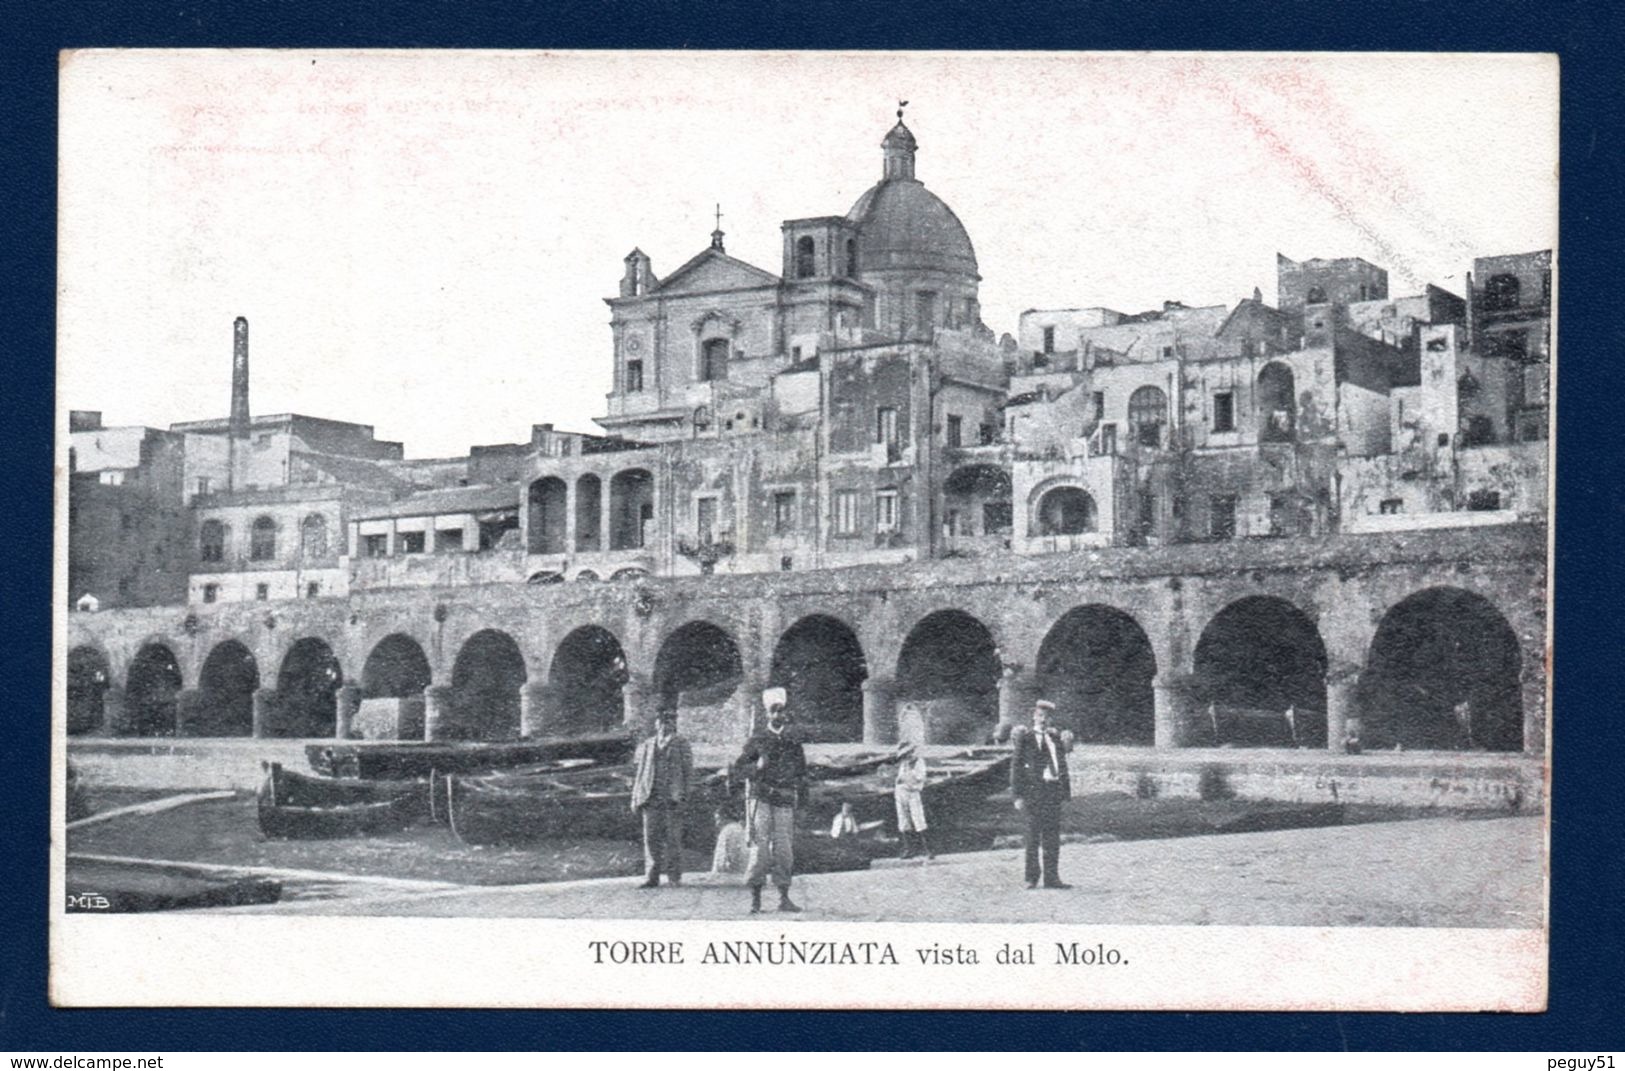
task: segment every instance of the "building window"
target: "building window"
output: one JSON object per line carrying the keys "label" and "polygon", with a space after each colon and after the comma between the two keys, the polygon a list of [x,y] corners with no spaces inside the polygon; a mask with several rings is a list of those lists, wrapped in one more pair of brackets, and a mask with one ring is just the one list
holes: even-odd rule
{"label": "building window", "polygon": [[1043,329],[1043,354],[1054,354],[1055,330],[1054,326],[1045,326]]}
{"label": "building window", "polygon": [[435,533],[435,544],[434,548],[436,553],[452,553],[461,552],[464,547],[464,530],[460,528],[440,530]]}
{"label": "building window", "polygon": [[780,563],[780,570],[787,572],[793,570],[793,556],[781,556]]}
{"label": "building window", "polygon": [[1211,538],[1221,540],[1233,539],[1236,533],[1236,518],[1237,498],[1233,495],[1215,495],[1210,497],[1209,534]]}
{"label": "building window", "polygon": [[946,422],[946,444],[951,447],[958,447],[962,445],[962,417],[958,415],[948,415]]}
{"label": "building window", "polygon": [[636,393],[643,391],[643,362],[639,360],[629,360],[626,364],[625,391],[629,393]]}
{"label": "building window", "polygon": [[214,583],[209,583],[202,586],[202,601],[207,604],[218,602],[219,590],[219,585]]}
{"label": "building window", "polygon": [[206,495],[210,493],[210,477],[199,477],[196,481],[196,494],[201,495]]}
{"label": "building window", "polygon": [[301,523],[301,551],[305,558],[318,558],[326,556],[329,550],[326,517],[320,514],[310,514]]}
{"label": "building window", "polygon": [[1326,302],[1326,293],[1322,287],[1314,286],[1307,291],[1306,300],[1307,304],[1322,304]]}
{"label": "building window", "polygon": [[256,585],[256,591],[255,596],[257,601],[268,601],[269,597],[269,585],[266,583],[260,583]]}
{"label": "building window", "polygon": [[1476,490],[1469,494],[1467,509],[1471,511],[1495,511],[1501,509],[1501,497],[1498,491]]}
{"label": "building window", "polygon": [[209,520],[202,523],[200,537],[200,560],[204,562],[223,562],[227,527],[217,520]]}
{"label": "building window", "polygon": [[852,535],[858,533],[858,493],[854,491],[839,491],[835,496],[835,528],[838,535]]}
{"label": "building window", "polygon": [[978,432],[979,441],[980,445],[991,445],[995,443],[996,439],[996,425],[989,423],[983,423],[979,425]]}
{"label": "building window", "polygon": [[696,499],[696,530],[699,541],[703,544],[708,544],[714,542],[718,507],[718,499],[712,496]]}
{"label": "building window", "polygon": [[699,379],[703,381],[712,381],[725,379],[727,375],[727,362],[731,343],[725,338],[706,339],[702,344]]}
{"label": "building window", "polygon": [[1359,299],[1362,301],[1368,300],[1369,296],[1369,288],[1368,284],[1362,283],[1359,287]]}
{"label": "building window", "polygon": [[936,325],[937,313],[937,293],[930,291],[921,291],[916,293],[916,319],[917,327],[924,332]]}
{"label": "building window", "polygon": [[388,556],[388,534],[371,534],[362,537],[364,556],[368,558],[382,558]]}
{"label": "building window", "polygon": [[127,576],[119,578],[117,585],[118,592],[120,599],[126,599],[130,597],[133,585],[130,577]]}
{"label": "building window", "polygon": [[1105,395],[1103,391],[1096,391],[1092,393],[1091,401],[1093,410],[1093,417],[1096,422],[1103,420],[1105,409]]}
{"label": "building window", "polygon": [[399,552],[403,554],[422,554],[425,549],[425,533],[420,531],[398,533]]}
{"label": "building window", "polygon": [[877,533],[886,533],[895,532],[898,528],[898,492],[894,490],[878,491],[875,497],[875,529]]}
{"label": "building window", "polygon": [[314,599],[319,597],[320,593],[320,582],[312,581],[306,584],[305,595],[307,599]]}
{"label": "building window", "polygon": [[1095,456],[1114,456],[1117,452],[1116,423],[1106,423],[1101,426],[1097,434],[1095,448],[1093,452]]}
{"label": "building window", "polygon": [[1165,359],[1172,359],[1175,354],[1175,347],[1172,345],[1166,345],[1162,347],[1161,355]]}
{"label": "building window", "polygon": [[797,278],[806,278],[815,275],[815,255],[816,251],[814,239],[810,237],[804,236],[797,240],[795,250],[795,270]]}
{"label": "building window", "polygon": [[1135,390],[1129,400],[1128,415],[1131,434],[1138,445],[1154,449],[1162,446],[1162,431],[1167,419],[1167,399],[1165,393],[1156,386],[1148,385]]}
{"label": "building window", "polygon": [[1379,510],[1382,515],[1396,515],[1404,512],[1404,501],[1400,498],[1391,498],[1380,501]]}
{"label": "building window", "polygon": [[846,274],[850,277],[856,277],[859,273],[859,261],[858,244],[855,239],[848,239],[845,244],[846,252]]}
{"label": "building window", "polygon": [[881,407],[876,410],[875,443],[895,446],[898,440],[897,421],[897,412],[895,408]]}
{"label": "building window", "polygon": [[1485,310],[1507,310],[1519,308],[1520,300],[1520,283],[1517,277],[1511,274],[1498,274],[1490,277],[1485,287],[1483,303]]}
{"label": "building window", "polygon": [[796,528],[796,491],[780,491],[773,494],[773,530],[776,535],[792,534]]}
{"label": "building window", "polygon": [[274,560],[276,556],[276,523],[270,516],[261,516],[254,521],[251,528],[251,536],[250,559],[254,561],[267,561]]}
{"label": "building window", "polygon": [[1216,432],[1230,432],[1235,430],[1235,415],[1234,396],[1233,392],[1217,392],[1213,397],[1212,430]]}

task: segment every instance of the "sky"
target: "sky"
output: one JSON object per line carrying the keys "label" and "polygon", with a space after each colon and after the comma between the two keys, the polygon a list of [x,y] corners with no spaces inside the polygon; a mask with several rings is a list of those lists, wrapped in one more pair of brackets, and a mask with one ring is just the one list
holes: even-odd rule
{"label": "sky", "polygon": [[1557,61],[1550,56],[1404,55],[334,52],[328,51],[79,51],[62,64],[59,193],[58,407],[101,410],[107,425],[155,425],[227,415],[233,318],[250,319],[253,411],[299,413],[370,424],[414,457],[457,456],[474,444],[525,441],[534,422],[592,432],[612,379],[608,307],[630,249],[643,248],[663,276],[706,247],[720,203],[728,253],[777,273],[782,220],[844,213],[881,174],[880,144],[901,99],[920,146],[916,175],[959,214],[977,249],[984,321],[1002,335],[1026,308],[1232,304],[1258,288],[1273,301],[1276,258],[1361,256],[1388,269],[1394,296],[1434,283],[1459,294],[1474,257],[1555,247],[1557,226]]}

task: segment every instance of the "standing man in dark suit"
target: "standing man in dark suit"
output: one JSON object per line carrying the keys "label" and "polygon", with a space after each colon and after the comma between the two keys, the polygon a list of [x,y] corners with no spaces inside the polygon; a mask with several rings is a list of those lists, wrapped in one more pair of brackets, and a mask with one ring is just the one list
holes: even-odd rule
{"label": "standing man in dark suit", "polygon": [[1027,823],[1025,842],[1025,876],[1028,889],[1037,888],[1041,878],[1044,888],[1064,889],[1072,887],[1061,880],[1058,868],[1061,807],[1070,796],[1070,782],[1066,757],[1067,746],[1061,735],[1048,723],[1055,704],[1041,698],[1035,704],[1032,716],[1032,728],[1018,727],[1014,739],[1014,754],[1011,770],[1011,787],[1016,809],[1024,813]]}
{"label": "standing man in dark suit", "polygon": [[657,715],[656,734],[642,741],[634,756],[634,779],[630,803],[633,811],[641,816],[645,859],[645,879],[641,887],[652,888],[658,886],[661,873],[666,873],[671,884],[680,884],[682,872],[682,837],[686,802],[694,786],[693,758],[689,742],[677,732],[677,714],[675,710],[663,710]]}

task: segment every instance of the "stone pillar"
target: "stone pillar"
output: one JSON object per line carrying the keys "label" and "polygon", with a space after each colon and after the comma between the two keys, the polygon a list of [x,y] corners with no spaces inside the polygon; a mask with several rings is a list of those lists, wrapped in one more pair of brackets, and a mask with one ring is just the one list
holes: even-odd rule
{"label": "stone pillar", "polygon": [[448,686],[431,684],[424,689],[424,739],[431,741],[443,739],[447,729],[451,708],[452,689]]}
{"label": "stone pillar", "polygon": [[1353,675],[1346,678],[1327,682],[1327,748],[1334,753],[1343,753],[1349,750],[1346,745],[1350,737],[1358,739],[1362,733],[1360,712],[1355,699],[1358,677]]}
{"label": "stone pillar", "polygon": [[277,709],[277,690],[268,688],[258,688],[251,695],[251,734],[255,739],[269,736]]}
{"label": "stone pillar", "polygon": [[184,689],[175,696],[175,722],[173,731],[175,736],[180,737],[189,735],[189,728],[199,723],[204,717],[203,705],[204,701],[203,693],[198,689]]}
{"label": "stone pillar", "polygon": [[1161,749],[1169,749],[1183,746],[1187,739],[1184,713],[1181,707],[1179,690],[1172,684],[1157,678],[1152,682],[1154,705],[1154,747]]}
{"label": "stone pillar", "polygon": [[623,727],[641,733],[646,727],[654,712],[649,708],[651,685],[641,674],[630,674],[622,689],[623,697]]}
{"label": "stone pillar", "polygon": [[125,693],[123,687],[109,686],[102,693],[102,715],[101,724],[94,730],[92,735],[105,736],[117,735],[125,724]]}
{"label": "stone pillar", "polygon": [[863,743],[873,745],[895,744],[897,740],[896,686],[894,679],[881,677],[869,677],[862,683]]}
{"label": "stone pillar", "polygon": [[1035,676],[1019,667],[1006,666],[998,684],[998,724],[995,738],[1002,740],[1007,738],[1015,725],[1026,723],[1030,720],[1032,706],[1037,697],[1037,682]]}
{"label": "stone pillar", "polygon": [[549,730],[559,722],[562,712],[562,695],[559,686],[544,682],[531,681],[520,687],[520,735],[525,738],[538,738],[546,735]]}
{"label": "stone pillar", "polygon": [[335,694],[335,739],[348,739],[354,730],[355,720],[362,702],[362,688],[356,684],[350,683],[339,686]]}
{"label": "stone pillar", "polygon": [[1526,646],[1520,674],[1520,694],[1523,722],[1523,753],[1529,755],[1543,755],[1545,751],[1547,677],[1544,653],[1544,634],[1541,633],[1539,650]]}

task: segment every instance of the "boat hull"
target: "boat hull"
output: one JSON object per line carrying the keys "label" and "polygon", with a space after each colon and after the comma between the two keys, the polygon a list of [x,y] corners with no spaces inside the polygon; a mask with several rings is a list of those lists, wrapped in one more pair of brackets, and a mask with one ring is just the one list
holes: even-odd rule
{"label": "boat hull", "polygon": [[431,813],[431,780],[395,782],[345,781],[316,779],[287,770],[272,762],[257,794],[257,818],[263,834],[274,839],[324,839],[375,835],[395,831]]}
{"label": "boat hull", "polygon": [[636,741],[628,734],[615,733],[504,742],[436,742],[414,741],[338,742],[306,745],[306,755],[311,766],[318,774],[341,779],[407,780],[429,777],[432,773],[451,774],[480,772],[567,759],[587,759],[607,764],[629,761]]}

